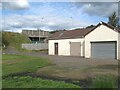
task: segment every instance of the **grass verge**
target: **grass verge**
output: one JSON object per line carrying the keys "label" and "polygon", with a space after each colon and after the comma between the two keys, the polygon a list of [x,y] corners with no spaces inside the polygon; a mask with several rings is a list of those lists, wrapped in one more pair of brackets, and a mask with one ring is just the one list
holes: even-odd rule
{"label": "grass verge", "polygon": [[2,74],[3,76],[8,75],[12,73],[27,72],[36,72],[38,68],[44,67],[49,65],[52,64],[48,59],[44,58],[34,57],[30,56],[18,55],[4,54],[2,57],[2,67],[3,73]]}

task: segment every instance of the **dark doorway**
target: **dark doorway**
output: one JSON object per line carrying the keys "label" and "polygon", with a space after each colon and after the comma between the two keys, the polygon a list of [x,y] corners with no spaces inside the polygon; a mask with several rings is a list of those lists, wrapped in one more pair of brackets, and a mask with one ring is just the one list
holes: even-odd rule
{"label": "dark doorway", "polygon": [[55,43],[54,45],[55,51],[55,55],[58,55],[58,43]]}

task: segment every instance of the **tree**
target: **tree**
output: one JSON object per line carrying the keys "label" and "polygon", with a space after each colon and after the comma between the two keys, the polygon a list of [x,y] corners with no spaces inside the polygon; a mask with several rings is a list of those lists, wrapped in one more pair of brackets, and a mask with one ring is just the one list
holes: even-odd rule
{"label": "tree", "polygon": [[62,31],[66,31],[66,29],[62,29],[64,30],[57,30],[51,31],[48,33],[52,34],[56,32]]}
{"label": "tree", "polygon": [[114,27],[118,27],[119,25],[119,19],[116,14],[116,12],[113,12],[111,16],[109,16],[108,20],[109,18],[108,24],[112,25]]}
{"label": "tree", "polygon": [[86,28],[92,28],[96,26],[93,25],[89,25],[91,26],[87,26]]}
{"label": "tree", "polygon": [[9,43],[6,37],[7,35],[7,33],[6,32],[2,32],[2,44],[3,48],[8,46],[9,44]]}

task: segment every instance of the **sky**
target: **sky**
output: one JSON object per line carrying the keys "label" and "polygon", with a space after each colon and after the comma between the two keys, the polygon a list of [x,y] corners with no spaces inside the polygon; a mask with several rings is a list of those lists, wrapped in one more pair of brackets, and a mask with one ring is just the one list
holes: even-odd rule
{"label": "sky", "polygon": [[61,30],[65,29],[69,30],[77,28],[81,28],[86,27],[92,25],[96,25],[100,22],[102,21],[104,22],[108,22],[108,18],[114,11],[118,12],[118,3],[114,2],[81,2],[77,0],[64,2],[65,1],[60,2],[52,1],[47,2],[43,2],[38,0],[37,1],[29,0],[14,0],[14,2],[12,2],[9,0],[1,0],[0,7],[0,27],[2,27],[2,30],[5,30],[17,32],[21,32],[23,28],[24,29],[34,29],[32,30],[41,29],[46,31]]}

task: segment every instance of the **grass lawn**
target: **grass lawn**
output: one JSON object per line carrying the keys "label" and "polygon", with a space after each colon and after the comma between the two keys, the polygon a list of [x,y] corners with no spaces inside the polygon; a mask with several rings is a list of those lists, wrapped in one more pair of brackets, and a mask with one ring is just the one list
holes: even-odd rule
{"label": "grass lawn", "polygon": [[[2,68],[3,74],[2,72],[3,76],[4,76],[8,75],[12,73],[28,72],[33,72],[33,73],[37,71],[39,68],[47,66],[52,64],[48,59],[36,57],[28,56],[20,55],[16,55],[4,54],[2,60]],[[29,76],[23,76],[19,77],[15,76],[16,77],[9,77],[2,80],[3,89],[4,88],[73,88],[71,87],[75,88],[79,88],[79,86],[72,84],[59,81],[46,80],[39,78],[33,78]]]}
{"label": "grass lawn", "polygon": [[62,81],[56,81],[48,80],[44,80],[40,78],[34,78],[27,76],[25,77],[16,77],[10,78],[12,77],[4,79],[3,82],[3,88],[81,88],[78,86],[70,83],[66,83]]}
{"label": "grass lawn", "polygon": [[36,72],[37,69],[51,64],[51,63],[48,59],[36,57],[26,56],[20,55],[16,55],[4,54],[2,57],[2,62],[3,68],[2,66],[3,72],[3,76],[6,75],[13,73],[24,72]]}

